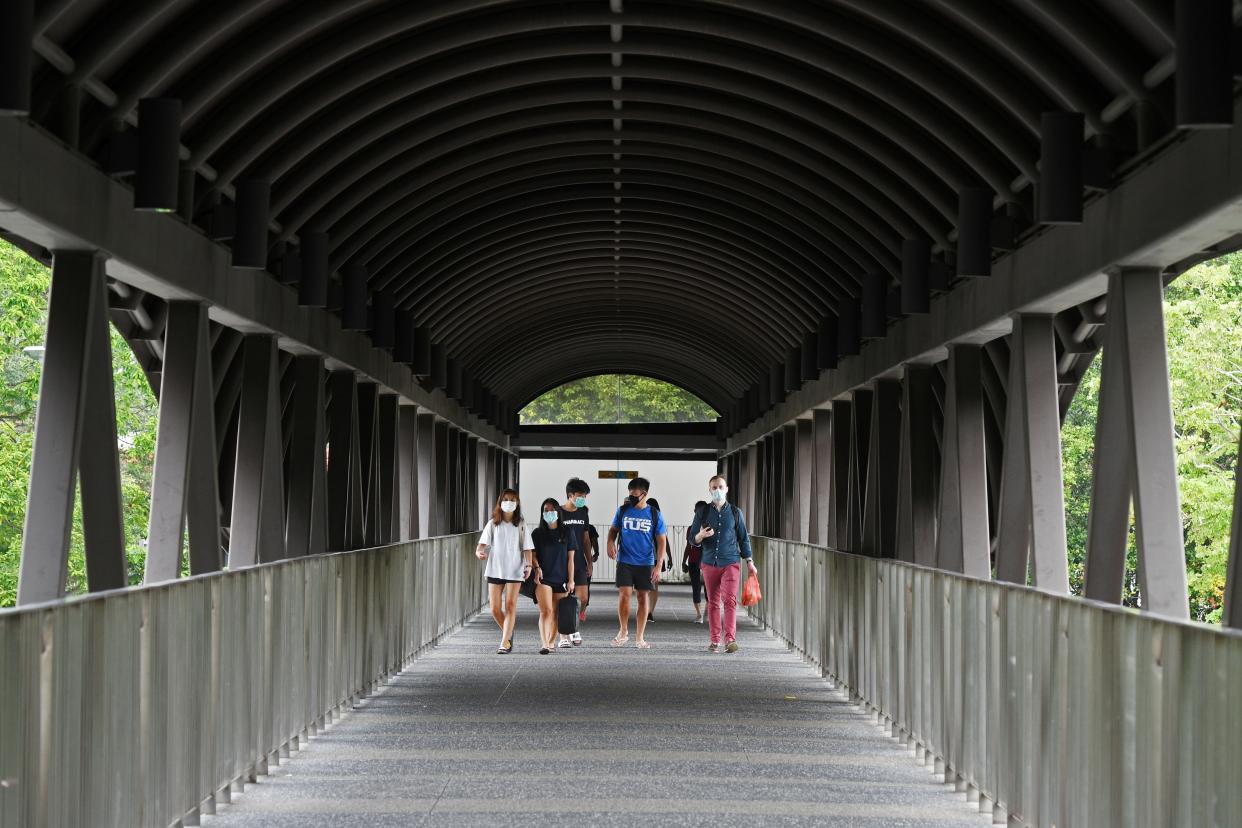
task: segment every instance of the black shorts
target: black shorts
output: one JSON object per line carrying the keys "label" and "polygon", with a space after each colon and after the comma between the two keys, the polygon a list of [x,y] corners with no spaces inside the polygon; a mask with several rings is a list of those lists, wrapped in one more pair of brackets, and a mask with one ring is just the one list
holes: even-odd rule
{"label": "black shorts", "polygon": [[507,580],[488,576],[486,580],[488,584],[493,584],[500,585],[516,583],[522,583],[522,580]]}
{"label": "black shorts", "polygon": [[616,565],[616,584],[617,588],[632,587],[639,591],[652,591],[651,572],[653,565],[632,565],[619,562]]}
{"label": "black shorts", "polygon": [[554,594],[567,594],[567,582],[552,583],[545,581],[540,585],[550,587]]}

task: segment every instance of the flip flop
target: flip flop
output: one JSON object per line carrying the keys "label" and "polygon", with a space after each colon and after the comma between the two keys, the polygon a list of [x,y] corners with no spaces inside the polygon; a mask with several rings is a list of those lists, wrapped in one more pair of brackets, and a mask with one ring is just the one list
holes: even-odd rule
{"label": "flip flop", "polygon": [[648,641],[636,642],[636,648],[641,649],[650,649],[652,645]]}
{"label": "flip flop", "polygon": [[628,641],[628,635],[624,638],[614,638],[610,643],[611,646],[616,647],[621,647],[625,645]]}

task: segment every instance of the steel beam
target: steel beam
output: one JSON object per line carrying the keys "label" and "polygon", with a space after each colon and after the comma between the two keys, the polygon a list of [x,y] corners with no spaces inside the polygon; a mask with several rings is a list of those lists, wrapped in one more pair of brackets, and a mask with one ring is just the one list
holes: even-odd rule
{"label": "steel beam", "polygon": [[898,380],[881,379],[874,383],[869,437],[870,445],[866,467],[865,496],[863,507],[862,538],[861,549],[866,554],[879,557],[891,558],[896,556],[896,540],[901,421],[902,386]]}
{"label": "steel beam", "polygon": [[329,373],[330,398],[328,412],[328,465],[327,470],[328,548],[331,552],[350,549],[351,477],[351,457],[356,440],[356,380],[353,370],[340,370]]}
{"label": "steel beam", "polygon": [[435,484],[434,461],[435,415],[420,410],[417,415],[416,456],[416,506],[418,537],[425,538],[433,536],[435,499],[432,488]]}
{"label": "steel beam", "polygon": [[830,467],[832,457],[831,448],[833,411],[817,408],[812,414],[812,461],[809,527],[808,539],[811,544],[827,544],[829,535],[830,501],[832,496]]}
{"label": "steel beam", "polygon": [[853,403],[851,398],[844,398],[833,402],[832,460],[831,467],[829,536],[828,545],[835,549],[848,550],[850,546],[849,493],[850,453],[851,424],[853,420]]}
{"label": "steel beam", "polygon": [[934,567],[936,561],[936,545],[937,447],[933,424],[937,412],[932,385],[935,368],[927,365],[912,364],[905,366],[902,388],[901,423],[897,520],[897,557],[901,560]]}
{"label": "steel beam", "polygon": [[288,508],[286,522],[286,541],[289,557],[322,554],[327,548],[328,516],[331,511],[327,502],[326,467],[325,449],[327,440],[325,418],[326,413],[324,359],[317,355],[296,356],[292,369],[294,376],[292,437],[289,449]]}
{"label": "steel beam", "polygon": [[1015,315],[1010,351],[1007,408],[996,565],[997,579],[1026,584],[1029,567],[1034,587],[1062,594],[1069,594],[1057,372],[1054,332],[1051,315]]}
{"label": "steel beam", "polygon": [[237,569],[284,558],[284,498],[280,427],[278,350],[275,338],[264,334],[251,334],[243,344],[242,391],[234,474],[232,512],[230,526],[229,569]]}
{"label": "steel beam", "polygon": [[[80,473],[82,486],[83,516],[89,570],[94,557],[95,578],[87,575],[90,589],[122,587],[127,583],[120,506],[114,405],[102,257],[92,251],[57,251],[53,258],[53,272],[44,360],[41,375],[18,589],[19,605],[57,599],[65,593],[74,501]],[[102,444],[83,450],[86,406],[93,404],[92,423],[101,427],[90,442]]]}
{"label": "steel beam", "polygon": [[991,579],[990,545],[985,456],[984,411],[981,371],[982,347],[975,345],[950,345],[946,396],[947,400],[941,468],[939,531],[937,542],[937,567],[983,579]]}
{"label": "steel beam", "polygon": [[812,420],[804,419],[796,422],[796,479],[797,521],[795,538],[802,542],[810,542],[812,520],[814,453],[813,424]]}
{"label": "steel beam", "polygon": [[402,405],[399,412],[398,459],[398,540],[411,540],[419,537],[418,486],[418,449],[417,430],[418,408],[413,405]]}
{"label": "steel beam", "polygon": [[151,500],[144,581],[149,583],[178,578],[182,570],[183,543],[188,513],[192,513],[199,526],[190,521],[191,573],[216,571],[222,565],[217,474],[214,448],[216,441],[207,315],[205,307],[195,302],[171,302],[168,309],[160,387],[158,429],[151,490]]}
{"label": "steel beam", "polygon": [[387,394],[379,397],[378,416],[378,478],[377,503],[379,524],[377,532],[377,542],[381,544],[391,543],[400,538],[400,508],[398,502],[400,488],[398,476],[400,469],[398,461],[399,447],[399,396]]}

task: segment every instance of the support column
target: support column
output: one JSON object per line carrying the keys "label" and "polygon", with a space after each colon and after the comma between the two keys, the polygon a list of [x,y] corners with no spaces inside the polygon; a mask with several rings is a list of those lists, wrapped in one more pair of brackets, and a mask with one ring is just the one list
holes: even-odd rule
{"label": "support column", "polygon": [[361,486],[360,493],[361,513],[360,540],[356,545],[362,547],[372,547],[382,543],[380,530],[382,493],[380,488],[379,411],[379,389],[377,384],[372,382],[359,382],[357,386],[359,466]]}
{"label": "support column", "polygon": [[418,482],[418,448],[417,433],[418,409],[414,404],[400,405],[399,416],[398,464],[399,468],[398,517],[398,540],[410,540],[419,538]]}
{"label": "support column", "polygon": [[265,334],[246,335],[243,345],[242,390],[239,416],[230,537],[229,568],[236,569],[285,558],[283,468],[281,452],[278,352],[275,337]]}
{"label": "support column", "polygon": [[901,560],[927,566],[936,566],[936,474],[937,446],[933,425],[936,406],[933,390],[933,376],[936,370],[933,366],[909,364],[904,367],[900,460],[899,464],[897,557]]}
{"label": "support column", "polygon": [[865,554],[887,558],[895,558],[898,490],[898,474],[900,455],[900,405],[902,390],[898,380],[880,379],[874,383],[864,501],[861,548]]}
{"label": "support column", "polygon": [[[102,256],[90,251],[57,251],[54,256],[44,361],[41,375],[17,601],[19,605],[57,599],[65,594],[75,491],[80,476],[89,589],[94,591],[125,586],[127,579],[121,506],[110,344],[108,331],[106,287]],[[92,438],[83,445],[86,409],[90,409]]]}
{"label": "support column", "polygon": [[748,522],[754,519],[755,460],[755,445],[750,445],[740,450],[740,478],[739,482],[742,492],[741,499],[743,511]]}
{"label": "support column", "polygon": [[1016,314],[1010,342],[1009,375],[996,566],[997,579],[1025,585],[1029,566],[1035,587],[1062,594],[1069,594],[1055,340],[1052,316]]}
{"label": "support column", "polygon": [[796,497],[798,502],[796,538],[802,542],[810,542],[811,536],[813,485],[814,443],[813,436],[813,420],[805,419],[796,422],[796,456],[797,478]]}
{"label": "support column", "polygon": [[378,438],[376,442],[378,453],[377,465],[378,475],[378,499],[377,510],[379,525],[376,535],[376,544],[387,544],[395,542],[400,536],[400,508],[398,502],[399,491],[399,410],[400,398],[394,394],[384,394],[379,397],[378,416]]}
{"label": "support column", "polygon": [[434,455],[432,489],[431,518],[432,536],[444,535],[449,533],[447,514],[448,499],[447,494],[449,468],[448,464],[449,460],[448,442],[449,438],[449,424],[444,421],[436,421],[434,425],[434,436],[433,445]]}
{"label": "support column", "polygon": [[[157,440],[153,471],[144,582],[151,583],[178,578],[181,574],[184,532],[190,499],[208,501],[202,504],[208,531],[196,534],[191,528],[191,558],[211,572],[220,568],[219,520],[216,475],[214,417],[209,358],[207,310],[201,303],[176,301],[168,304],[164,343],[164,356],[160,382]],[[206,457],[193,456],[199,430],[206,430]],[[195,550],[194,539],[206,544],[208,548]],[[211,521],[215,524],[214,535],[210,530]]]}
{"label": "support column", "polygon": [[474,482],[474,508],[471,523],[467,528],[468,530],[481,527],[485,519],[483,516],[486,506],[489,487],[488,469],[489,465],[490,446],[476,438],[472,440],[475,449]]}
{"label": "support column", "polygon": [[797,464],[797,442],[798,430],[796,425],[786,425],[781,428],[781,440],[782,452],[780,456],[781,464],[782,517],[781,537],[792,540],[796,539],[799,515]]}
{"label": "support column", "polygon": [[418,412],[417,417],[417,442],[416,465],[417,479],[417,504],[418,538],[426,538],[434,536],[435,532],[434,504],[435,468],[435,416],[430,413]]}
{"label": "support column", "polygon": [[358,469],[357,409],[356,380],[353,371],[347,369],[333,371],[328,379],[331,395],[328,414],[329,442],[327,480],[328,534],[328,550],[341,551],[354,548],[355,524],[360,523],[361,511],[357,498],[361,478]]}
{"label": "support column", "polygon": [[849,461],[847,487],[847,550],[857,552],[862,552],[862,517],[865,495],[866,472],[870,445],[871,411],[873,403],[873,392],[868,389],[858,389],[852,393],[852,402],[849,439]]}
{"label": "support column", "polygon": [[813,412],[812,427],[812,481],[811,504],[809,524],[809,543],[827,545],[829,540],[830,502],[832,496],[831,475],[832,450],[832,426],[833,414],[831,410],[818,409]]}
{"label": "support column", "polygon": [[940,494],[939,533],[937,540],[937,567],[985,579],[991,578],[990,546],[985,456],[984,411],[981,371],[982,347],[977,345],[951,344],[949,350]]}
{"label": "support column", "polygon": [[327,500],[325,446],[326,442],[324,372],[324,358],[318,355],[301,355],[294,358],[292,369],[294,378],[292,436],[289,449],[289,499],[286,523],[286,542],[289,557],[323,554],[327,548]]}
{"label": "support column", "polygon": [[1124,268],[1110,275],[1106,340],[1101,385],[1093,491],[1086,566],[1086,596],[1116,602],[1120,600],[1124,568],[1129,499],[1133,496],[1140,589],[1144,609],[1173,618],[1189,618],[1187,587],[1167,359],[1167,345],[1163,315],[1163,279],[1157,268]]}
{"label": "support column", "polygon": [[853,401],[847,397],[833,402],[832,458],[830,491],[832,496],[830,503],[829,534],[828,546],[847,552],[851,547],[849,529],[849,481],[851,424],[853,420]]}

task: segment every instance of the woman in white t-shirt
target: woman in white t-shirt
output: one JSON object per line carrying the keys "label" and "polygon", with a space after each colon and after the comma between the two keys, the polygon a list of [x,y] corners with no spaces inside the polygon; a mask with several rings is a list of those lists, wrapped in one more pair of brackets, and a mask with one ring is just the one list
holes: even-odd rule
{"label": "woman in white t-shirt", "polygon": [[491,612],[502,633],[498,654],[509,654],[512,650],[512,642],[520,584],[530,575],[532,566],[533,542],[522,518],[518,493],[512,489],[505,489],[500,495],[493,510],[492,517],[483,529],[476,552],[478,558],[486,561],[485,574],[487,580]]}

